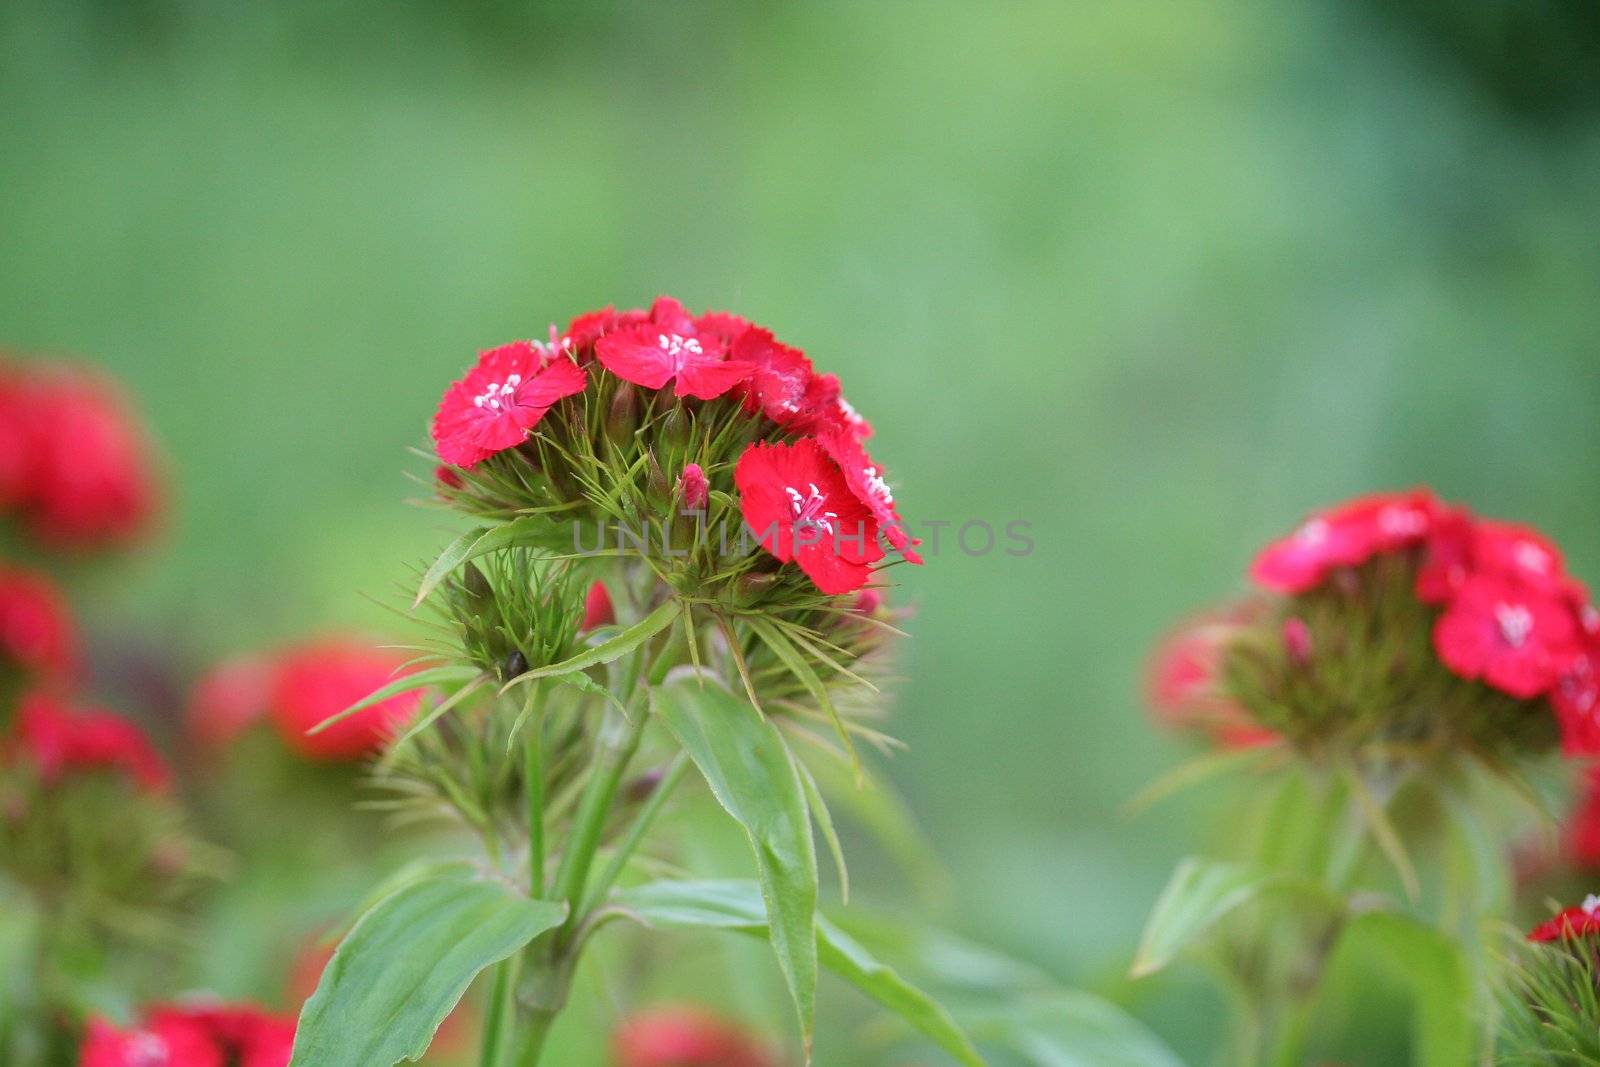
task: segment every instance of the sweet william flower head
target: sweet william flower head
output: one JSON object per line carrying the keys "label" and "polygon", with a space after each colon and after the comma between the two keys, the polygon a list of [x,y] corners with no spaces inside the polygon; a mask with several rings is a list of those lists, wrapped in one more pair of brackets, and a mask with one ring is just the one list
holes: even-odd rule
{"label": "sweet william flower head", "polygon": [[1374,556],[1421,543],[1426,538],[1438,513],[1438,502],[1424,489],[1403,493],[1374,495],[1360,498],[1310,516],[1293,533],[1263,549],[1252,565],[1251,575],[1258,585],[1270,591],[1290,594],[1301,593],[1317,587],[1336,569],[1359,566]]}
{"label": "sweet william flower head", "polygon": [[1460,677],[1480,680],[1518,699],[1528,699],[1545,694],[1555,686],[1565,665],[1578,653],[1576,621],[1569,606],[1555,597],[1498,575],[1481,575],[1467,580],[1434,627],[1435,646],[1441,660]]}
{"label": "sweet william flower head", "polygon": [[286,651],[276,662],[269,711],[281,737],[290,748],[309,760],[338,762],[360,759],[378,750],[397,725],[404,725],[413,715],[420,696],[415,690],[392,697],[313,734],[310,730],[399,677],[406,669],[406,656],[357,640],[334,638],[314,642]]}
{"label": "sweet william flower head", "polygon": [[19,705],[10,746],[13,757],[30,765],[47,785],[72,775],[106,773],[122,778],[139,790],[155,794],[166,790],[171,776],[163,760],[140,729],[130,721],[105,711],[79,708],[46,690],[37,690],[23,697]]}
{"label": "sweet william flower head", "polygon": [[755,444],[740,458],[735,475],[744,521],[767,551],[783,562],[795,561],[823,594],[835,595],[859,590],[872,576],[871,564],[882,558],[876,516],[850,489],[842,471],[814,440],[802,439],[792,444]]}
{"label": "sweet william flower head", "polygon": [[476,366],[446,392],[433,422],[433,438],[441,460],[456,467],[471,468],[488,457],[520,444],[557,401],[584,391],[587,379],[585,371],[563,353],[529,341],[519,341],[482,352]]}

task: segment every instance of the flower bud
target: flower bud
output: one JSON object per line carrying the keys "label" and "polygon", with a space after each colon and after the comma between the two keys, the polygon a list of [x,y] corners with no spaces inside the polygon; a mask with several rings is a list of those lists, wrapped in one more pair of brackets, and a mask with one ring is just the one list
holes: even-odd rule
{"label": "flower bud", "polygon": [[1309,627],[1303,619],[1297,616],[1291,616],[1284,620],[1282,631],[1284,643],[1292,662],[1302,667],[1311,661],[1312,650],[1312,635]]}
{"label": "flower bud", "polygon": [[597,580],[590,587],[586,595],[583,621],[580,630],[588,631],[600,626],[612,624],[616,621],[614,607],[605,584]]}
{"label": "flower bud", "polygon": [[516,649],[509,654],[502,668],[502,677],[503,681],[509,681],[527,672],[529,665],[526,655],[520,649]]}
{"label": "flower bud", "polygon": [[709,502],[709,484],[699,464],[691,463],[685,466],[678,480],[677,489],[683,508],[691,510],[704,510]]}
{"label": "flower bud", "polygon": [[646,499],[650,507],[659,512],[670,506],[672,493],[665,474],[653,451],[647,455]]}
{"label": "flower bud", "polygon": [[492,606],[494,597],[493,591],[486,577],[475,564],[468,562],[462,566],[462,588],[470,605],[476,614],[481,614]]}
{"label": "flower bud", "polygon": [[776,575],[769,573],[749,573],[739,577],[734,584],[734,601],[736,606],[742,608],[750,608],[763,601],[776,583],[777,579]]}
{"label": "flower bud", "polygon": [[680,452],[688,446],[692,432],[692,423],[686,409],[680,404],[674,406],[661,421],[661,439],[669,454]]}
{"label": "flower bud", "polygon": [[626,381],[620,382],[609,407],[605,424],[607,437],[614,444],[621,447],[633,436],[638,426],[639,402],[637,387]]}

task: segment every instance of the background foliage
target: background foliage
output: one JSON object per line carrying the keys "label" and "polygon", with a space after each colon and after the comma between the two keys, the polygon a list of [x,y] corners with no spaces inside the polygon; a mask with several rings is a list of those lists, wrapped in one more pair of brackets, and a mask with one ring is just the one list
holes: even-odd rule
{"label": "background foliage", "polygon": [[[1177,616],[1236,589],[1250,552],[1309,506],[1375,487],[1424,482],[1483,511],[1534,520],[1568,548],[1575,572],[1600,580],[1599,500],[1600,140],[1591,9],[1578,4],[1275,5],[1245,0],[1061,4],[687,4],[18,2],[0,8],[0,340],[20,348],[80,352],[127,379],[166,445],[179,500],[163,542],[135,566],[79,576],[85,615],[149,673],[153,697],[215,655],[319,627],[393,627],[380,603],[445,539],[437,515],[406,507],[408,457],[444,384],[484,348],[607,300],[637,305],[662,291],[751,315],[840,373],[871,418],[911,519],[1033,523],[1034,554],[967,556],[947,538],[928,568],[893,572],[916,610],[895,729],[912,747],[891,769],[959,875],[930,913],[1071,980],[1114,993],[1196,1060],[1214,1041],[1218,1006],[1191,975],[1123,985],[1140,926],[1178,856],[1202,850],[1220,797],[1206,790],[1130,821],[1123,804],[1179,752],[1148,728],[1137,701],[1141,657]],[[332,847],[322,865],[268,870],[234,893],[230,964],[207,978],[231,994],[279,988],[267,968],[273,900],[352,901],[364,878]],[[908,891],[860,848],[853,875],[861,901],[900,901]]]}

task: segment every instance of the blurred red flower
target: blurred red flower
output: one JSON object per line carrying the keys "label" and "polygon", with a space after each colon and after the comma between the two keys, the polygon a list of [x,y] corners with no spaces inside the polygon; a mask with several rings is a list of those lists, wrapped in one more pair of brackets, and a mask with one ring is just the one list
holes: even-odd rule
{"label": "blurred red flower", "polygon": [[600,626],[612,624],[616,621],[614,606],[604,582],[594,581],[586,593],[584,615],[581,626],[581,631],[588,631]]}
{"label": "blurred red flower", "polygon": [[0,666],[15,664],[28,674],[61,679],[72,672],[77,658],[77,637],[73,621],[64,598],[54,585],[41,575],[0,564]]}
{"label": "blurred red flower", "polygon": [[137,788],[154,793],[166,789],[171,779],[164,762],[140,729],[130,721],[105,711],[78,709],[42,689],[26,695],[20,703],[14,725],[13,750],[18,757],[34,765],[45,782],[53,782],[70,773],[108,771],[125,775]]}
{"label": "blurred red flower", "polygon": [[621,1026],[613,1037],[613,1056],[617,1067],[775,1067],[778,1061],[762,1044],[741,1028],[700,1009],[691,1007],[665,1007],[635,1015]]}
{"label": "blurred red flower", "polygon": [[482,352],[476,366],[446,391],[433,421],[432,434],[440,458],[454,466],[468,468],[497,453],[520,444],[556,402],[585,389],[587,374],[565,355],[529,341],[518,341]]}
{"label": "blurred red flower", "polygon": [[1470,679],[1478,679],[1518,699],[1530,699],[1552,690],[1564,667],[1578,651],[1576,621],[1570,607],[1563,601],[1506,578],[1484,575],[1470,578],[1455,595],[1434,629],[1434,644],[1439,657],[1453,672]]}
{"label": "blurred red flower", "polygon": [[741,455],[735,474],[743,518],[765,549],[783,562],[795,561],[823,594],[835,595],[860,589],[872,577],[871,564],[884,557],[878,542],[878,524],[873,512],[852,493],[841,470],[809,437],[790,444],[755,443]]}
{"label": "blurred red flower", "polygon": [[1146,701],[1160,724],[1176,730],[1200,732],[1226,748],[1247,748],[1274,743],[1276,735],[1256,724],[1242,706],[1228,698],[1221,677],[1222,661],[1228,645],[1258,609],[1248,602],[1229,609],[1195,617],[1166,636],[1157,646],[1148,667],[1145,691]]}
{"label": "blurred red flower", "polygon": [[1377,554],[1419,544],[1428,536],[1440,506],[1430,491],[1420,489],[1402,493],[1369,495],[1310,516],[1293,534],[1269,545],[1254,559],[1250,576],[1263,588],[1286,594],[1298,594],[1316,587],[1336,568],[1359,566]]}
{"label": "blurred red flower", "polygon": [[204,675],[191,690],[186,708],[186,720],[191,736],[208,748],[224,748],[252,725],[264,717],[272,701],[274,682],[274,665],[268,657],[257,655],[238,655],[220,662]]}
{"label": "blurred red flower", "polygon": [[106,377],[86,368],[53,363],[26,363],[0,371],[0,447],[0,505],[18,508],[35,537],[54,547],[89,548],[124,542],[147,530],[160,501],[148,440],[120,389]]}
{"label": "blurred red flower", "polygon": [[79,1056],[78,1067],[226,1067],[227,1059],[204,1025],[196,1021],[175,1016],[166,1016],[124,1031],[103,1020],[91,1020]]}
{"label": "blurred red flower", "polygon": [[397,725],[411,720],[421,695],[415,691],[396,695],[312,735],[309,730],[406,673],[406,656],[356,640],[334,638],[318,641],[289,650],[277,660],[269,706],[274,724],[289,747],[309,759],[321,761],[357,760],[379,749]]}
{"label": "blurred red flower", "polygon": [[1573,940],[1591,936],[1600,932],[1600,897],[1589,895],[1580,906],[1566,909],[1551,919],[1535,927],[1527,936],[1527,940],[1534,942],[1551,942],[1559,940]]}

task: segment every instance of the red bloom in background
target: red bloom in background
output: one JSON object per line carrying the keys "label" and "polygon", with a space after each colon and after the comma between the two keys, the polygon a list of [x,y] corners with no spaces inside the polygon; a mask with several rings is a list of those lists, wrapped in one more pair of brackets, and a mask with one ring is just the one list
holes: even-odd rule
{"label": "red bloom in background", "polygon": [[1534,588],[1556,593],[1563,591],[1565,576],[1563,556],[1555,543],[1533,528],[1517,524],[1488,520],[1480,520],[1475,523],[1472,547],[1472,561],[1475,572],[1497,575],[1523,582]]}
{"label": "red bloom in background", "polygon": [[700,1009],[689,1007],[669,1007],[641,1013],[626,1021],[614,1035],[612,1046],[616,1067],[775,1067],[777,1061],[758,1041],[737,1026]]}
{"label": "red bloom in background", "polygon": [[871,510],[852,493],[843,473],[814,440],[803,439],[792,444],[755,443],[740,457],[735,474],[743,518],[766,550],[783,562],[795,561],[822,593],[833,595],[854,591],[865,585],[872,573],[870,565],[884,556],[877,542],[878,524]]}
{"label": "red bloom in background", "polygon": [[0,506],[19,507],[36,537],[51,545],[70,548],[95,547],[123,541],[145,531],[157,510],[159,494],[147,439],[120,390],[110,380],[91,370],[55,364],[20,364],[3,373],[0,388]]}
{"label": "red bloom in background", "polygon": [[1376,555],[1420,544],[1429,534],[1440,505],[1426,489],[1403,493],[1367,495],[1312,516],[1289,536],[1270,545],[1256,557],[1250,575],[1259,586],[1281,593],[1298,594],[1317,587],[1335,568],[1359,566]]}
{"label": "red bloom in background", "polygon": [[104,771],[122,774],[138,788],[148,792],[164,791],[171,779],[164,762],[140,729],[131,722],[108,712],[76,709],[44,691],[38,691],[25,696],[18,707],[15,724],[14,751],[33,765],[48,784],[69,774]]}
{"label": "red bloom in background", "polygon": [[909,536],[899,515],[891,490],[880,469],[867,453],[857,437],[843,424],[836,424],[822,428],[816,440],[844,474],[846,483],[857,500],[871,511],[879,527],[891,545],[911,563],[921,565],[924,561],[914,546],[921,543]]}
{"label": "red bloom in background", "polygon": [[1600,766],[1592,765],[1584,769],[1578,788],[1577,801],[1562,827],[1563,851],[1568,862],[1575,866],[1591,870],[1600,866]]}
{"label": "red bloom in background", "polygon": [[1476,575],[1461,588],[1435,626],[1434,646],[1442,661],[1454,672],[1469,679],[1478,679],[1518,699],[1529,699],[1550,691],[1577,650],[1577,624],[1567,603],[1504,578]]}
{"label": "red bloom in background", "polygon": [[770,331],[760,327],[749,327],[733,343],[731,360],[748,364],[754,369],[744,387],[745,409],[750,412],[760,411],[768,418],[782,425],[794,424],[802,415],[807,389],[813,377],[812,364],[802,351],[778,342]]}
{"label": "red bloom in background", "polygon": [[1550,697],[1561,726],[1563,749],[1568,756],[1587,756],[1600,755],[1600,638],[1585,632],[1581,646],[1565,663]]}
{"label": "red bloom in background", "polygon": [[447,390],[434,419],[432,433],[440,459],[454,466],[468,468],[497,453],[520,444],[555,402],[584,390],[587,379],[585,372],[566,356],[525,340],[481,352],[477,365]]}
{"label": "red bloom in background", "polygon": [[312,761],[340,761],[360,759],[381,747],[395,726],[411,720],[421,696],[417,691],[402,693],[355,714],[313,735],[307,731],[390,683],[406,671],[406,656],[354,640],[330,639],[291,649],[278,660],[270,703],[273,722],[289,747]]}
{"label": "red bloom in background", "polygon": [[0,565],[0,666],[14,663],[30,674],[59,678],[71,673],[77,658],[77,638],[73,622],[65,600],[53,584],[41,575]]}
{"label": "red bloom in background", "polygon": [[1574,940],[1591,936],[1600,932],[1600,897],[1589,895],[1580,906],[1567,909],[1533,929],[1527,936],[1527,941],[1544,943],[1560,940]]}
{"label": "red bloom in background", "polygon": [[128,1030],[121,1030],[103,1020],[91,1020],[79,1056],[78,1067],[226,1067],[226,1057],[201,1023],[175,1016],[167,1016]]}
{"label": "red bloom in background", "polygon": [[264,717],[272,701],[275,667],[269,658],[258,655],[238,655],[222,661],[203,676],[191,690],[186,709],[186,719],[190,732],[202,745],[213,748],[225,747],[251,726]]}
{"label": "red bloom in background", "polygon": [[1199,616],[1170,633],[1157,646],[1149,664],[1145,690],[1146,702],[1161,724],[1175,730],[1203,732],[1225,748],[1245,748],[1274,743],[1277,735],[1257,725],[1246,710],[1226,696],[1221,677],[1223,659],[1229,642],[1256,611],[1255,605],[1247,603],[1224,611]]}
{"label": "red bloom in background", "polygon": [[1473,543],[1475,519],[1465,508],[1441,508],[1425,542],[1416,588],[1418,599],[1429,604],[1444,604],[1466,583],[1473,572]]}
{"label": "red bloom in background", "polygon": [[581,631],[588,631],[600,626],[612,624],[616,621],[614,607],[607,588],[603,582],[595,580],[586,593],[584,617],[581,626]]}

